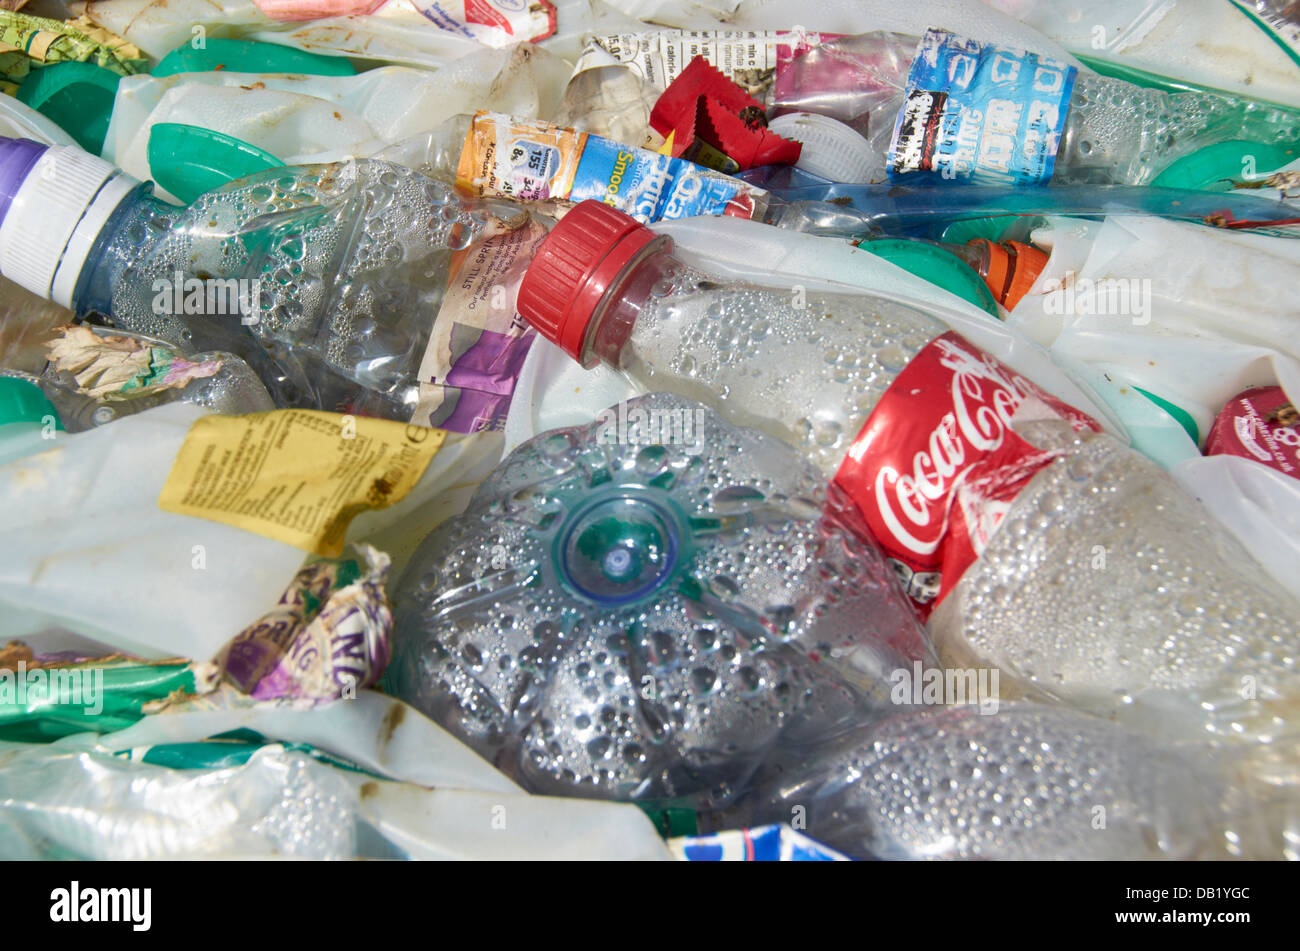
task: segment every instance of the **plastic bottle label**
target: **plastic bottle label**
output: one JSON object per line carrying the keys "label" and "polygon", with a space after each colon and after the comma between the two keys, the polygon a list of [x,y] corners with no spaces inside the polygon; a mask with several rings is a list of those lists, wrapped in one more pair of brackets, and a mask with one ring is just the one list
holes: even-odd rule
{"label": "plastic bottle label", "polygon": [[926,172],[943,179],[989,184],[1037,184],[1051,179],[1077,71],[1074,67],[1020,50],[984,45],[943,31],[929,30],[923,38],[909,72],[904,104],[897,117],[887,163],[888,176],[895,179]]}
{"label": "plastic bottle label", "polygon": [[932,340],[906,367],[881,398],[851,446],[833,481],[854,501],[871,532],[893,564],[906,591],[923,616],[927,616],[980,554],[1018,493],[1057,454],[1038,449],[1014,432],[1011,422],[1032,419],[1066,419],[1077,429],[1101,430],[1096,421],[1041,389],[956,333],[951,331]]}
{"label": "plastic bottle label", "polygon": [[384,508],[401,500],[414,487],[445,439],[444,431],[389,421],[310,410],[282,410],[239,416],[210,415],[195,422],[186,435],[158,499],[159,509],[231,525],[329,558],[341,554],[347,526],[355,515],[368,508]]}
{"label": "plastic bottle label", "polygon": [[631,69],[652,87],[662,90],[674,81],[696,56],[702,56],[726,76],[744,86],[756,84],[783,68],[797,55],[822,42],[837,38],[843,34],[796,31],[693,31],[673,30],[612,34],[592,38],[579,60],[574,73],[606,65],[610,57]]}
{"label": "plastic bottle label", "polygon": [[448,289],[434,324],[419,372],[419,399],[412,419],[414,423],[462,433],[503,429],[517,380],[535,333],[515,309],[519,285],[535,252],[548,233],[543,225],[529,218],[519,228],[503,223],[468,249],[455,253],[450,264]]}
{"label": "plastic bottle label", "polygon": [[591,198],[600,200],[644,222],[703,215],[753,216],[761,190],[734,179],[707,174],[695,164],[537,120],[523,120],[490,113],[476,114],[458,163],[458,184],[477,195],[505,197],[521,200],[565,199],[577,202]]}

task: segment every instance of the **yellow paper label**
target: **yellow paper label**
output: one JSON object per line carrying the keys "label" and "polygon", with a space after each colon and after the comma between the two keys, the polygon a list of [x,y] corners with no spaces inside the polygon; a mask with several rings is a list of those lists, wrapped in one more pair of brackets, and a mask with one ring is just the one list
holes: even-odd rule
{"label": "yellow paper label", "polygon": [[281,410],[240,416],[211,415],[198,420],[188,432],[157,502],[161,509],[235,526],[330,558],[340,555],[347,527],[354,516],[367,509],[387,507],[401,500],[415,485],[446,437],[445,431],[395,422],[310,410]]}

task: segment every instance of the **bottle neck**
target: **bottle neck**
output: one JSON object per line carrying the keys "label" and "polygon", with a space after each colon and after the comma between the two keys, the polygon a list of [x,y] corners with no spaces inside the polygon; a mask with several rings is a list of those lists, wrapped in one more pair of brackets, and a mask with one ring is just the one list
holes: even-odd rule
{"label": "bottle neck", "polygon": [[80,317],[92,312],[111,316],[114,283],[122,277],[116,255],[109,251],[120,235],[134,224],[139,224],[141,241],[148,235],[145,222],[160,215],[176,214],[177,207],[161,201],[152,195],[152,186],[148,183],[142,183],[131,190],[120,202],[107,219],[87,251],[72,293],[71,308]]}
{"label": "bottle neck", "polygon": [[662,282],[671,279],[683,266],[671,253],[671,242],[664,236],[649,243],[627,264],[605,292],[593,313],[584,344],[582,362],[588,368],[600,360],[616,368],[622,368],[624,350],[631,336],[637,319],[652,297],[653,289]]}

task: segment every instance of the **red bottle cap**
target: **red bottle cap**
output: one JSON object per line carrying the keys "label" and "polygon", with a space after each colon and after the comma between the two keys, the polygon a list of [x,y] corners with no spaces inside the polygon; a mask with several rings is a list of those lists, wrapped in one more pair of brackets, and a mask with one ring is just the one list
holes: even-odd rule
{"label": "red bottle cap", "polygon": [[517,310],[540,334],[559,346],[574,359],[581,360],[587,329],[596,308],[606,292],[634,256],[658,236],[628,215],[594,198],[579,204],[566,214],[539,247],[523,279],[517,297]]}
{"label": "red bottle cap", "polygon": [[1249,389],[1235,396],[1219,414],[1206,440],[1205,455],[1227,454],[1252,459],[1293,477],[1300,478],[1300,415],[1283,389],[1277,385]]}

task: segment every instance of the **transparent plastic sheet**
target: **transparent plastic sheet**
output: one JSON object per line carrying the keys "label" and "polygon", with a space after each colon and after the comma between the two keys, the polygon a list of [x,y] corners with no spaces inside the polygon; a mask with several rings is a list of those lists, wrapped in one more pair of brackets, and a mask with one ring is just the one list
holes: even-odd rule
{"label": "transparent plastic sheet", "polygon": [[1287,0],[1106,0],[984,0],[988,5],[1042,32],[1081,57],[1094,58],[1119,67],[1148,71],[1164,81],[1186,82],[1300,106],[1296,84],[1300,77],[1300,64],[1296,59],[1300,29],[1286,24]]}
{"label": "transparent plastic sheet", "polygon": [[505,49],[480,49],[433,72],[392,66],[343,77],[235,73],[226,71],[133,77],[120,84],[102,155],[141,181],[151,178],[149,137],[160,122],[195,125],[229,135],[272,154],[288,165],[331,162],[368,156],[405,137],[434,129],[451,117],[484,109],[551,119],[558,106],[558,92],[568,71],[564,61],[545,50],[519,45]]}
{"label": "transparent plastic sheet", "polygon": [[1285,590],[1300,599],[1300,514],[1300,481],[1280,472],[1247,459],[1230,456],[1195,457],[1179,462],[1170,472],[1185,490],[1200,499],[1237,537]]}
{"label": "transparent plastic sheet", "polygon": [[[1030,292],[1007,318],[1008,325],[1052,350],[1062,360],[1090,365],[1120,386],[1140,386],[1176,406],[1190,417],[1198,434],[1190,447],[1193,455],[1227,400],[1250,386],[1277,384],[1292,393],[1300,391],[1300,349],[1296,344],[1297,319],[1286,286],[1300,275],[1300,244],[1269,237],[1197,227],[1153,218],[1108,218],[1100,224],[1057,219],[1034,231],[1034,240],[1052,253]],[[1250,320],[1240,320],[1243,306],[1250,308]]]}
{"label": "transparent plastic sheet", "polygon": [[0,351],[5,369],[32,374],[40,374],[45,364],[47,346],[54,337],[54,328],[71,320],[74,315],[67,309],[38,296],[0,275]]}
{"label": "transparent plastic sheet", "polygon": [[667,858],[667,852],[655,829],[635,807],[528,795],[492,765],[414,709],[396,699],[371,690],[359,690],[355,698],[306,709],[280,704],[223,703],[203,697],[147,717],[127,729],[96,736],[87,734],[63,739],[51,749],[86,751],[138,760],[162,746],[188,751],[212,737],[243,736],[319,751],[362,772],[345,776],[349,782],[388,778],[362,797],[361,812],[392,850],[417,858],[506,859],[600,859]]}
{"label": "transparent plastic sheet", "polygon": [[51,630],[69,630],[143,657],[191,656],[203,661],[276,602],[305,557],[303,550],[225,525],[160,511],[156,503],[180,442],[204,409],[185,403],[173,403],[125,418],[111,425],[76,435],[57,434],[50,450],[0,468],[0,495],[11,501],[0,514],[0,600],[4,605],[5,635],[42,647],[32,636]]}
{"label": "transparent plastic sheet", "polygon": [[[203,408],[181,402],[155,407],[81,434],[56,433],[49,444],[37,438],[38,453],[0,467],[0,489],[15,502],[0,517],[4,551],[0,558],[0,602],[4,608],[4,634],[45,652],[64,648],[70,637],[147,658],[190,657],[204,662],[275,607],[308,554],[294,544],[215,520],[163,510],[157,503],[192,425],[206,413]],[[398,572],[426,531],[463,507],[477,484],[500,458],[501,437],[484,431],[473,435],[447,434],[412,489],[394,505],[360,513],[347,528],[348,543],[379,545],[392,554]]]}
{"label": "transparent plastic sheet", "polygon": [[939,707],[894,714],[863,725],[804,759],[769,763],[753,794],[731,809],[706,817],[709,828],[719,829],[799,817],[810,836],[855,858],[1027,860],[1295,859],[1300,807],[1293,785],[1295,768],[1269,750],[1259,762],[1217,751],[1211,756],[1197,743],[1171,745],[1079,712],[1022,702],[1004,704],[994,715],[982,715],[978,706]]}
{"label": "transparent plastic sheet", "polygon": [[[480,29],[473,38],[450,26],[444,28],[435,23],[436,10],[428,17],[421,11],[422,1],[384,3],[364,17],[342,16],[313,19],[277,19],[262,10],[255,0],[94,0],[68,3],[73,12],[84,12],[96,23],[118,34],[156,59],[177,47],[203,37],[248,39],[276,43],[314,52],[382,63],[436,68],[488,46],[501,47],[513,44],[519,38],[500,29]],[[617,31],[637,26],[635,22],[600,0],[549,0],[556,10],[556,32],[536,41],[565,58],[575,58],[580,48],[580,36],[587,31]],[[544,33],[533,26],[524,32]]]}
{"label": "transparent plastic sheet", "polygon": [[467,511],[428,537],[394,591],[394,657],[387,680],[394,693],[424,712],[531,791],[661,803],[722,801],[735,796],[753,770],[775,747],[804,747],[888,702],[889,671],[933,661],[930,647],[879,551],[849,530],[842,502],[828,496],[823,478],[789,447],[760,432],[734,427],[697,403],[667,394],[655,394],[613,407],[595,423],[545,434],[517,448],[483,484]]}
{"label": "transparent plastic sheet", "polygon": [[632,70],[618,64],[581,70],[568,81],[556,120],[558,124],[621,142],[640,146],[645,143],[650,133],[650,113],[661,91],[653,88]]}
{"label": "transparent plastic sheet", "polygon": [[[726,28],[781,30],[798,24],[809,30],[854,35],[876,30],[919,37],[928,28],[939,26],[976,40],[1009,46],[1080,65],[1064,48],[1035,29],[987,6],[962,0],[915,0],[901,4],[893,0],[822,0],[813,6],[802,0],[745,0],[726,19]],[[678,26],[672,16],[655,18],[655,22]]]}
{"label": "transparent plastic sheet", "polygon": [[66,752],[57,747],[4,744],[0,751],[0,849],[8,859],[135,860],[219,858],[352,859],[670,859],[648,819],[634,807],[462,789],[433,789],[382,780],[333,767],[275,745],[261,748],[242,764],[219,768],[181,770],[90,752]]}

